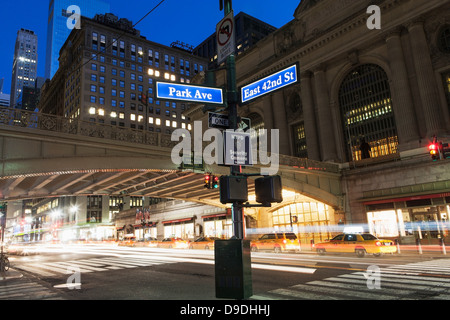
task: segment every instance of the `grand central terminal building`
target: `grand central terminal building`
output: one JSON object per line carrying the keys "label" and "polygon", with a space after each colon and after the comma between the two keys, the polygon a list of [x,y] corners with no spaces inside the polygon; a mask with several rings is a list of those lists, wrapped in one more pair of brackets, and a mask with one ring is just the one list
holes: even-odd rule
{"label": "grand central terminal building", "polygon": [[[246,215],[255,218],[259,228],[270,230],[288,230],[292,228],[301,235],[302,243],[324,240],[329,237],[330,226],[356,224],[364,225],[371,232],[381,237],[401,238],[406,244],[419,237],[431,243],[441,237],[447,236],[446,224],[450,211],[450,159],[432,161],[427,149],[434,137],[444,143],[450,142],[450,2],[441,0],[386,0],[377,2],[380,9],[381,29],[369,28],[368,19],[373,15],[367,9],[374,1],[332,0],[302,0],[294,13],[294,19],[262,40],[252,49],[236,56],[236,72],[238,89],[298,63],[300,71],[298,83],[262,97],[239,108],[239,115],[251,119],[253,129],[280,129],[279,154],[338,165],[341,176],[341,204],[331,205],[326,196],[309,198],[299,190],[286,190],[284,202],[269,209],[246,209]],[[193,120],[207,120],[201,106],[194,106],[184,113]],[[226,87],[227,75],[223,68],[215,71],[215,86]],[[364,141],[370,145],[369,155],[365,155],[360,148]]]}

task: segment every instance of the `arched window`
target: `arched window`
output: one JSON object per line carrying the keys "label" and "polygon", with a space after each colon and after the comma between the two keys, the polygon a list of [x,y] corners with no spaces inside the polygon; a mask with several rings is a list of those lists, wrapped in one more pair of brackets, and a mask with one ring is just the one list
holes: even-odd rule
{"label": "arched window", "polygon": [[445,53],[450,53],[450,25],[445,25],[441,30],[439,33],[438,38],[438,45],[441,51],[442,51]]}
{"label": "arched window", "polygon": [[367,157],[360,149],[364,141],[370,145],[370,150],[368,156],[373,157],[371,158],[392,154],[397,152],[398,138],[392,104],[391,95],[388,78],[385,72],[381,67],[371,64],[366,64],[353,69],[345,78],[340,88],[339,95],[340,112],[343,122],[343,131],[346,143],[348,156],[349,160],[360,160]]}

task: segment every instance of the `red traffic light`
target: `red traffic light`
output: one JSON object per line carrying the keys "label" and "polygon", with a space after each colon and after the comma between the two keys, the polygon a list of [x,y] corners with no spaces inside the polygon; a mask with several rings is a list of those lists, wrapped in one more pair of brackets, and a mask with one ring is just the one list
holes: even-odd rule
{"label": "red traffic light", "polygon": [[438,144],[433,142],[428,146],[429,152],[433,161],[437,160],[439,157],[439,146]]}
{"label": "red traffic light", "polygon": [[434,155],[437,154],[438,148],[437,144],[433,143],[431,144],[430,144],[428,148],[430,152],[430,154]]}

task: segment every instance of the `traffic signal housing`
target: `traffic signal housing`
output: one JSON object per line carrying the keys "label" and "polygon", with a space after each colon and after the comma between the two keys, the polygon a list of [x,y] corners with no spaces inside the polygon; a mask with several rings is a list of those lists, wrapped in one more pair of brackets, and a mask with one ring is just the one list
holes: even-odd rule
{"label": "traffic signal housing", "polygon": [[219,187],[219,177],[215,176],[212,176],[212,189],[218,189]]}
{"label": "traffic signal housing", "polygon": [[243,203],[248,201],[248,182],[246,177],[240,176],[220,176],[220,202],[223,204],[239,202],[239,203]]}
{"label": "traffic signal housing", "polygon": [[204,188],[207,189],[211,189],[211,176],[210,174],[206,174],[204,177]]}
{"label": "traffic signal housing", "polygon": [[450,159],[450,152],[449,143],[446,143],[442,145],[442,154],[444,159]]}
{"label": "traffic signal housing", "polygon": [[274,176],[266,176],[255,180],[255,186],[256,202],[264,204],[267,203],[280,203],[283,201],[282,192],[282,186],[281,177],[278,175]]}
{"label": "traffic signal housing", "polygon": [[439,144],[436,142],[432,142],[428,147],[429,153],[431,157],[432,160],[435,161],[439,159]]}

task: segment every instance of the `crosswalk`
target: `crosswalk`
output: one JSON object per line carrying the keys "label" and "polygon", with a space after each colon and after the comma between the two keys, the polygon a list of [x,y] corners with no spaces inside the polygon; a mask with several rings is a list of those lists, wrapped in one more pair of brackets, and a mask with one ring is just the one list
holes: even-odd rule
{"label": "crosswalk", "polygon": [[56,291],[49,289],[42,285],[34,281],[22,278],[17,280],[11,281],[4,281],[0,282],[0,300],[64,300]]}
{"label": "crosswalk", "polygon": [[22,264],[15,266],[16,269],[26,271],[41,277],[54,277],[71,274],[75,271],[83,273],[102,272],[114,270],[128,269],[174,263],[175,261],[165,258],[128,257],[124,256],[120,257],[106,256],[108,257],[94,258],[59,262],[20,263]]}
{"label": "crosswalk", "polygon": [[373,277],[374,273],[360,271],[348,274],[344,274],[319,280],[310,281],[304,284],[295,285],[288,288],[276,289],[251,298],[255,300],[395,300],[424,300],[428,299],[437,300],[450,300],[450,259],[436,259],[438,260],[425,261],[403,265],[392,266],[378,269],[378,286],[374,286]]}

